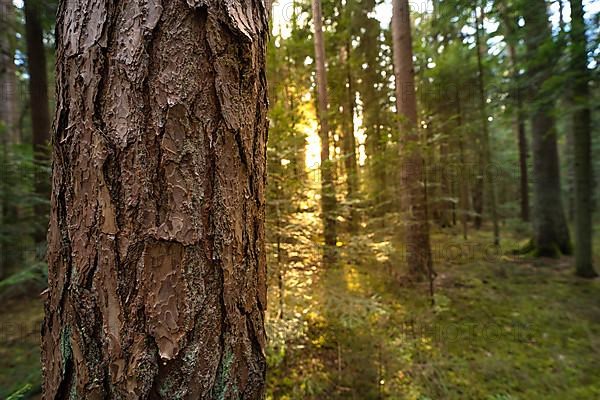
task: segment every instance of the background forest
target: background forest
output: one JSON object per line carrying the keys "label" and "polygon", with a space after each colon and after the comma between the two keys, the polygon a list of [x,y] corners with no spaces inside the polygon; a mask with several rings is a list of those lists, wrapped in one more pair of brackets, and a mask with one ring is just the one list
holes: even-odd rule
{"label": "background forest", "polygon": [[[589,209],[597,212],[599,195],[595,177],[600,176],[599,104],[600,2],[593,0],[419,0],[397,3],[394,29],[392,0],[275,0],[271,5],[271,36],[268,46],[269,119],[267,209],[268,305],[268,399],[600,399],[600,284],[594,273],[600,267],[600,242],[598,213],[582,213],[589,192]],[[0,301],[0,399],[41,398],[39,333],[44,311],[41,293],[47,286],[46,241],[50,186],[50,134],[54,103],[54,29],[57,7],[53,1],[0,1]],[[415,118],[404,107],[414,98]],[[410,15],[409,37],[403,20]],[[584,249],[594,249],[588,263]]]}

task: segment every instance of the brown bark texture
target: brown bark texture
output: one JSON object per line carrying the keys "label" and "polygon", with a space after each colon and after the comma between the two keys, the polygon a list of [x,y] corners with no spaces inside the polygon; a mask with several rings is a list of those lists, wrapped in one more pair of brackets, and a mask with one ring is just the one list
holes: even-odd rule
{"label": "brown bark texture", "polygon": [[431,277],[432,265],[427,207],[424,160],[421,153],[417,122],[417,109],[415,87],[410,17],[408,0],[393,0],[392,30],[393,40],[393,60],[395,76],[395,86],[397,110],[400,121],[401,185],[401,202],[405,224],[404,235],[409,273],[414,278]]}
{"label": "brown bark texture", "polygon": [[49,287],[46,300],[42,350],[44,399],[260,399],[264,396],[265,354],[266,261],[264,243],[267,112],[265,53],[268,32],[267,12],[261,0],[158,0],[101,2],[94,0],[60,1],[57,24],[57,106],[53,144],[53,185],[48,257]]}

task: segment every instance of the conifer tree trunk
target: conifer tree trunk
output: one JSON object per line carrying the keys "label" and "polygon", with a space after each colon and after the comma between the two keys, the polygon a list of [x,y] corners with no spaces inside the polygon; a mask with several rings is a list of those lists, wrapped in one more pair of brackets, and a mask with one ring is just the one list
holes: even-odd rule
{"label": "conifer tree trunk", "polygon": [[321,192],[322,214],[324,229],[324,240],[325,244],[324,255],[324,263],[331,264],[335,259],[335,247],[337,242],[336,211],[337,206],[336,193],[333,178],[333,164],[330,158],[330,136],[328,120],[328,104],[327,81],[327,73],[325,63],[325,50],[322,26],[322,12],[320,0],[312,0],[312,7],[314,30],[314,39],[316,70],[317,100],[318,115],[321,143]]}
{"label": "conifer tree trunk", "polygon": [[439,223],[442,228],[447,228],[451,226],[451,211],[452,203],[449,199],[452,197],[451,190],[451,183],[449,177],[449,172],[446,166],[450,165],[450,147],[449,138],[445,138],[440,142],[439,171],[440,185],[439,189],[440,189],[439,201],[437,201],[439,212]]}
{"label": "conifer tree trunk", "polygon": [[[460,187],[460,199],[459,203],[461,214],[461,219],[463,239],[468,240],[468,223],[469,201],[469,179],[462,172],[456,175],[459,180],[457,183]],[[467,164],[465,150],[465,141],[463,129],[463,116],[460,93],[456,91],[456,104],[457,126],[459,132],[459,136],[458,140],[459,144],[459,159],[463,169]]]}
{"label": "conifer tree trunk", "polygon": [[429,227],[427,210],[424,159],[421,153],[417,122],[417,113],[410,18],[408,0],[393,0],[392,30],[393,40],[393,54],[397,111],[400,119],[401,184],[403,213],[405,220],[405,240],[407,248],[407,259],[410,275],[418,279],[424,277],[432,278],[432,263],[429,234]]}
{"label": "conifer tree trunk", "polygon": [[[0,174],[5,178],[13,173],[10,162],[11,158],[10,146],[19,142],[18,125],[18,105],[16,66],[14,60],[15,51],[16,25],[14,7],[12,0],[0,0],[0,144],[1,148],[0,159]],[[3,179],[0,183],[0,224],[3,228],[2,233],[3,238],[0,242],[0,279],[4,278],[10,267],[17,265],[22,261],[20,252],[15,252],[13,243],[9,243],[13,235],[6,233],[17,216],[18,210],[14,205],[16,201],[10,192],[11,179]]]}
{"label": "conifer tree trunk", "polygon": [[509,52],[509,56],[511,67],[511,72],[514,86],[516,87],[513,91],[514,98],[515,116],[514,126],[517,134],[519,158],[520,186],[519,185],[520,199],[520,216],[523,221],[528,222],[530,218],[529,193],[528,148],[526,132],[526,118],[523,104],[522,81],[521,74],[519,71],[519,59],[517,52],[516,44],[518,39],[515,35],[518,28],[515,17],[511,15],[505,2],[500,2],[500,13],[503,20],[506,33],[506,42]]}
{"label": "conifer tree trunk", "polygon": [[552,40],[545,0],[529,0],[523,3],[523,15],[525,19],[525,40],[527,49],[528,67],[528,76],[531,112],[531,125],[533,141],[534,169],[534,206],[533,210],[534,224],[534,241],[535,253],[540,256],[557,256],[561,252],[565,254],[570,254],[572,250],[561,198],[560,181],[555,118],[553,114],[554,110],[554,102],[552,93],[548,93],[543,85],[552,77],[554,60],[548,58],[548,53],[545,49]]}
{"label": "conifer tree trunk", "polygon": [[[48,163],[50,155],[49,150],[50,132],[51,128],[49,112],[48,85],[46,66],[46,56],[43,38],[42,14],[40,8],[43,3],[38,0],[26,0],[24,4],[27,54],[27,61],[29,76],[29,102],[31,115],[34,161],[38,167],[35,171],[34,182],[34,190],[40,199],[47,201],[50,197],[50,191],[51,185],[48,177],[40,167],[44,166]],[[49,211],[46,203],[40,202],[34,208],[37,222],[44,224],[34,228],[34,240],[37,245],[45,242],[47,230],[43,221],[47,221]]]}
{"label": "conifer tree trunk", "polygon": [[597,276],[592,263],[592,189],[591,134],[590,90],[589,88],[590,74],[587,64],[587,44],[583,5],[581,0],[570,0],[572,21],[571,26],[572,47],[571,54],[572,67],[575,77],[573,91],[576,108],[573,116],[574,146],[573,150],[575,169],[575,230],[576,244],[575,248],[576,268],[577,275],[588,278]]}
{"label": "conifer tree trunk", "polygon": [[[566,179],[565,185],[566,187],[566,200],[565,209],[567,220],[572,223],[575,219],[575,193],[576,189],[575,178],[575,167],[574,144],[574,119],[572,118],[566,121],[565,146],[564,156],[566,161],[564,162],[566,171],[564,175]],[[568,93],[562,100],[564,109],[573,109],[577,106],[573,102],[573,87],[567,89]]]}
{"label": "conifer tree trunk", "polygon": [[346,105],[344,106],[345,114],[345,127],[343,141],[344,159],[344,163],[347,176],[347,198],[350,204],[349,227],[349,233],[358,233],[359,221],[356,202],[359,189],[358,170],[358,166],[356,154],[356,141],[354,133],[355,126],[354,125],[355,95],[353,87],[353,82],[351,62],[351,44],[347,43],[345,47],[346,91]]}
{"label": "conifer tree trunk", "polygon": [[482,130],[482,134],[479,151],[482,153],[482,162],[479,169],[483,171],[485,184],[484,185],[490,210],[493,226],[494,244],[499,246],[500,240],[499,225],[498,220],[496,198],[495,177],[493,173],[494,167],[489,141],[489,128],[487,110],[483,63],[483,56],[487,53],[485,42],[481,36],[484,22],[483,4],[480,8],[480,13],[476,17],[476,43],[478,71],[479,96]]}
{"label": "conifer tree trunk", "polygon": [[1,143],[5,145],[19,143],[18,131],[17,127],[18,121],[18,106],[16,66],[14,62],[15,48],[15,33],[16,25],[14,7],[12,0],[0,0],[0,121],[2,124],[2,133]]}
{"label": "conifer tree trunk", "polygon": [[[522,95],[520,87],[520,80],[517,74],[515,78],[517,81],[516,98],[516,115],[515,122],[518,138],[519,160],[520,182],[519,188],[520,194],[520,214],[522,221],[528,222],[530,219],[529,192],[529,183],[528,160],[529,156],[528,151],[528,147],[525,122],[525,113],[523,109],[522,99]],[[513,48],[512,53],[514,50],[514,46],[510,46]],[[516,60],[514,64],[516,65]]]}
{"label": "conifer tree trunk", "polygon": [[57,106],[53,144],[53,185],[48,260],[49,272],[42,347],[44,399],[263,399],[266,366],[264,320],[266,301],[266,261],[264,244],[267,108],[265,57],[267,33],[267,12],[261,0],[230,1],[200,0],[94,2],[90,0],[60,1],[57,23]]}

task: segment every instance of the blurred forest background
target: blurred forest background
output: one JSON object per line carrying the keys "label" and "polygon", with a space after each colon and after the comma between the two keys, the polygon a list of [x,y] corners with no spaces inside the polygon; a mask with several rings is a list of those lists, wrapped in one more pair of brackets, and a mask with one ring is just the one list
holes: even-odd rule
{"label": "blurred forest background", "polygon": [[[270,105],[267,230],[269,284],[268,335],[268,399],[596,399],[600,397],[600,282],[592,278],[600,263],[600,236],[591,234],[599,219],[581,208],[597,211],[599,195],[594,178],[600,176],[599,103],[600,3],[595,0],[395,0],[397,6],[410,10],[412,43],[401,10],[393,30],[391,0],[277,0],[271,4],[272,34],[268,50]],[[44,314],[40,292],[46,288],[45,239],[49,210],[51,117],[54,106],[54,27],[57,5],[51,0],[0,0],[0,301],[0,399],[23,399],[40,397],[39,327]],[[404,107],[415,98],[416,120]],[[588,261],[585,248],[594,248]]]}

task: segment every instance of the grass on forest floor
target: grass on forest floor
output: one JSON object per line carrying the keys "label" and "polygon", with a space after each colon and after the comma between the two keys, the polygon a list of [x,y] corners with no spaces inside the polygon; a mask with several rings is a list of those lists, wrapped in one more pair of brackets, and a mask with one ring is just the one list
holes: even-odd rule
{"label": "grass on forest floor", "polygon": [[[368,234],[343,244],[339,266],[325,271],[318,265],[319,257],[312,239],[300,240],[288,249],[288,259],[294,260],[286,267],[283,311],[279,309],[277,281],[270,284],[268,393],[270,399],[326,400],[331,399],[433,399],[437,400],[582,399],[600,399],[600,280],[586,281],[573,276],[573,259],[568,257],[557,260],[516,259],[505,255],[515,241],[507,239],[502,254],[476,251],[472,245],[490,242],[489,233],[480,233],[466,241],[455,239],[438,248],[435,306],[431,306],[426,285],[414,287],[399,284],[396,262],[397,254],[391,243]],[[39,298],[20,298],[6,302],[0,315],[0,399],[31,384],[24,398],[39,398],[40,376],[39,353],[39,331],[43,310]],[[434,234],[434,247],[449,240],[445,235]],[[276,265],[272,261],[270,267],[272,273]]]}
{"label": "grass on forest floor", "polygon": [[[533,260],[508,256],[501,252],[476,253],[471,246],[491,241],[489,234],[479,233],[467,241],[452,239],[453,249],[449,256],[438,253],[436,264],[438,275],[435,297],[435,306],[431,307],[427,284],[417,288],[401,285],[397,277],[392,245],[386,242],[375,242],[369,235],[354,241],[343,253],[341,266],[325,271],[313,278],[312,299],[288,311],[300,318],[305,334],[304,340],[295,339],[286,345],[279,343],[278,358],[270,360],[269,391],[271,399],[449,399],[600,399],[600,330],[600,280],[586,281],[573,276],[573,260],[569,256],[558,260]],[[516,241],[507,238],[503,243],[507,254]],[[433,243],[442,243],[449,238],[434,235]],[[462,248],[462,256],[457,256],[456,248]]]}
{"label": "grass on forest floor", "polygon": [[0,316],[0,399],[31,399],[38,398],[41,390],[40,339],[40,331],[43,318],[43,305],[41,300],[37,295],[33,297],[26,297],[20,296],[3,302],[3,306]]}

